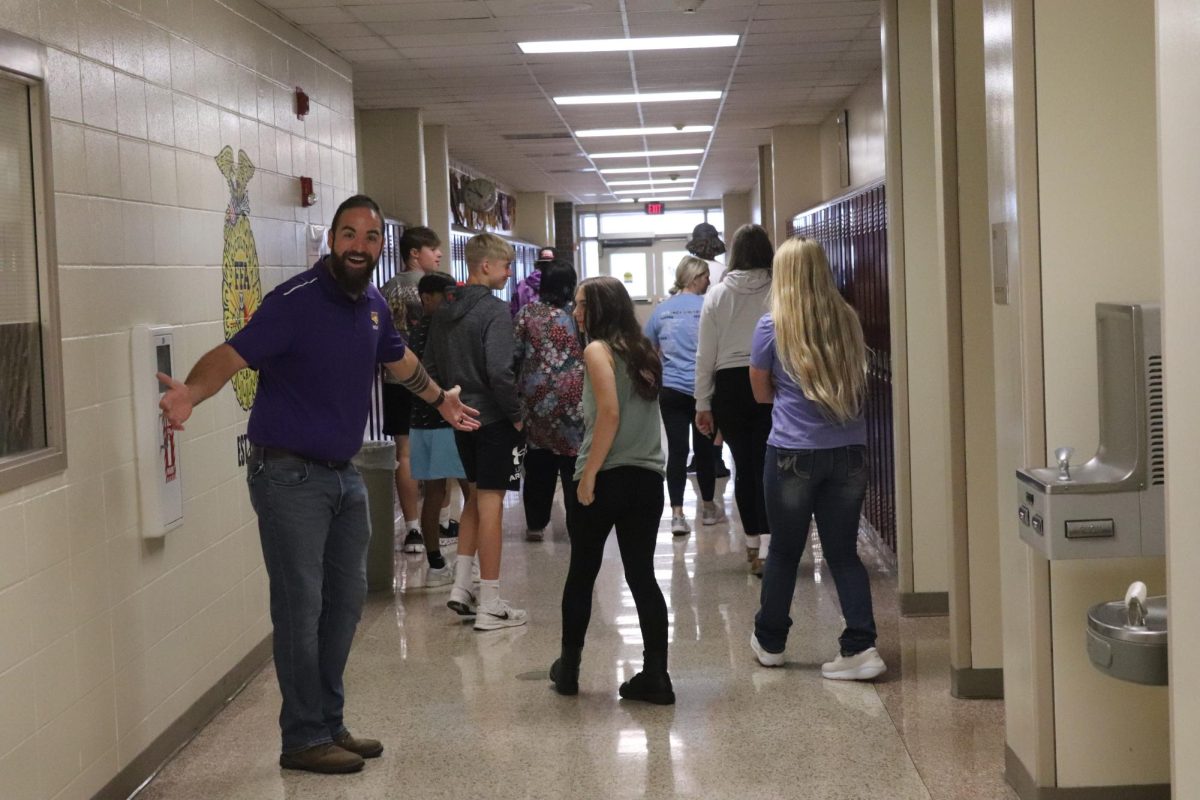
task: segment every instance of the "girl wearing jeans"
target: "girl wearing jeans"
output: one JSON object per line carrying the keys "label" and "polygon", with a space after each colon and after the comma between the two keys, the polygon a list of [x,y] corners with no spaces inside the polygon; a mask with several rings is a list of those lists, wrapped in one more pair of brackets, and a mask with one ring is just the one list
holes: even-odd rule
{"label": "girl wearing jeans", "polygon": [[836,680],[871,680],[887,669],[875,647],[876,633],[868,574],[857,553],[858,523],[867,482],[865,432],[862,407],[866,386],[865,346],[859,317],[837,291],[824,251],[817,241],[801,238],[787,241],[774,257],[770,312],[761,319],[754,333],[749,374],[757,401],[774,403],[764,473],[766,508],[773,536],[764,572],[760,603],[750,644],[759,663],[769,667],[782,666],[798,566],[805,547],[811,520],[815,517],[822,550],[833,577],[845,623],[837,658],[822,665],[822,676]]}
{"label": "girl wearing jeans", "polygon": [[660,360],[638,325],[630,298],[621,281],[607,276],[584,280],[576,290],[574,315],[581,331],[591,340],[584,350],[585,372],[583,398],[585,430],[574,476],[579,507],[569,532],[572,548],[562,602],[563,622],[561,656],[551,667],[550,677],[560,695],[577,694],[580,658],[590,617],[593,590],[609,532],[615,527],[625,578],[635,601],[645,648],[643,670],[619,687],[620,697],[660,704],[674,704],[675,697],[667,668],[668,617],[666,605],[652,568],[655,543],[663,508],[663,455],[660,442],[661,418],[656,401],[663,381]]}

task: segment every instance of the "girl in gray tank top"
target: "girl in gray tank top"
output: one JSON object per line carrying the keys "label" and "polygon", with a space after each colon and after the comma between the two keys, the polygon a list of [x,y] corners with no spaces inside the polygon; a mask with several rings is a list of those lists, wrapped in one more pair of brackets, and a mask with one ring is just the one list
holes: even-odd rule
{"label": "girl in gray tank top", "polygon": [[661,418],[657,401],[663,373],[657,353],[639,328],[629,296],[622,283],[609,276],[584,280],[576,291],[574,315],[580,329],[591,341],[584,350],[585,374],[583,397],[585,432],[575,472],[579,505],[570,534],[572,545],[569,570],[563,593],[563,623],[561,656],[551,667],[550,676],[559,694],[576,695],[582,650],[590,617],[592,593],[609,532],[615,528],[626,578],[636,604],[645,649],[643,670],[618,688],[621,697],[659,704],[674,704],[675,697],[667,668],[668,611],[653,571],[654,550],[664,506],[663,487],[664,456],[661,447]]}

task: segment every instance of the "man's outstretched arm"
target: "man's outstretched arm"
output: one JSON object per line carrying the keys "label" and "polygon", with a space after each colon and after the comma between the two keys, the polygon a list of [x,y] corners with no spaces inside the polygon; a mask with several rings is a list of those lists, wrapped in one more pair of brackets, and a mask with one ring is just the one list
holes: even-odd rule
{"label": "man's outstretched arm", "polygon": [[226,342],[214,348],[199,359],[183,382],[159,372],[157,376],[159,381],[170,387],[160,401],[159,405],[171,429],[181,430],[195,407],[213,395],[240,370],[248,366],[244,359]]}

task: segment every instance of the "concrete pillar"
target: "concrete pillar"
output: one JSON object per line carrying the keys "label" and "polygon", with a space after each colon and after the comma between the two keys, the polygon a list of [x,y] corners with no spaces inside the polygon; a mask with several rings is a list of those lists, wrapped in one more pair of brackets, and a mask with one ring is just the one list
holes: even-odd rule
{"label": "concrete pillar", "polygon": [[[1195,268],[1195,254],[1200,251],[1200,227],[1196,226],[1194,210],[1200,206],[1200,152],[1195,145],[1195,132],[1200,121],[1200,85],[1193,76],[1200,74],[1200,18],[1193,0],[1158,0],[1157,34],[1159,141],[1164,273],[1164,361],[1170,371],[1165,390],[1167,409],[1191,409],[1200,393],[1200,357],[1195,346],[1195,310],[1200,307],[1200,275]],[[1171,783],[1176,797],[1190,797],[1200,793],[1200,761],[1194,757],[1200,746],[1200,699],[1190,682],[1200,658],[1200,617],[1192,613],[1178,613],[1173,610],[1200,608],[1200,536],[1196,535],[1195,522],[1200,516],[1200,494],[1192,488],[1200,484],[1200,460],[1184,456],[1200,451],[1200,418],[1195,413],[1171,413],[1166,430],[1169,477],[1167,488],[1167,588],[1170,617],[1170,739],[1172,752]]]}
{"label": "concrete pillar", "polygon": [[786,238],[789,221],[798,213],[821,203],[823,199],[821,177],[821,138],[819,125],[776,126],[771,132],[771,162],[773,206],[772,222],[768,229],[777,248]]}
{"label": "concrete pillar", "polygon": [[[951,366],[958,317],[957,274],[947,276],[935,209],[938,178],[935,161],[935,135],[932,21],[930,3],[884,1],[884,80],[888,135],[889,254],[892,270],[893,384],[896,437],[898,559],[901,612],[914,615],[944,613],[948,610],[948,547],[956,516],[955,431],[961,429],[952,416],[961,410],[961,397],[955,397]],[[910,517],[912,509],[920,509],[920,524]],[[920,309],[920,314],[907,315],[909,306]]]}
{"label": "concrete pillar", "polygon": [[516,217],[514,235],[539,247],[554,244],[554,214],[552,197],[543,192],[517,192],[516,197]]}
{"label": "concrete pillar", "polygon": [[724,229],[723,236],[726,240],[740,227],[751,222],[751,204],[749,192],[727,192],[722,197],[722,209],[724,220]]}
{"label": "concrete pillar", "polygon": [[772,149],[770,144],[759,145],[758,184],[758,194],[757,201],[758,217],[753,221],[763,226],[772,237],[773,242],[774,215],[772,165]]}
{"label": "concrete pillar", "polygon": [[948,453],[950,462],[949,535],[949,585],[951,689],[955,697],[1003,697],[999,551],[999,512],[997,500],[994,362],[991,310],[994,296],[990,268],[984,90],[982,10],[974,0],[933,0],[936,225],[938,229],[939,267],[946,277],[949,390]]}
{"label": "concrete pillar", "polygon": [[385,214],[411,225],[423,225],[428,222],[423,128],[420,109],[361,110],[356,111],[356,126],[358,134],[361,190],[379,203]]}
{"label": "concrete pillar", "polygon": [[426,125],[423,131],[427,218],[426,225],[435,231],[444,244],[447,254],[442,263],[448,266],[449,262],[448,249],[452,220],[450,203],[449,158],[446,126],[437,125]]}

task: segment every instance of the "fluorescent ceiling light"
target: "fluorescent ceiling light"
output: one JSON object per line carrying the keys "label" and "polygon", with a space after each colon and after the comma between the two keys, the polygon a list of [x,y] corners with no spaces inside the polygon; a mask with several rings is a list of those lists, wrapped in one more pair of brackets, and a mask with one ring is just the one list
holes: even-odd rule
{"label": "fluorescent ceiling light", "polygon": [[703,148],[686,148],[682,149],[672,149],[637,151],[615,152],[599,153],[589,154],[590,159],[630,158],[637,157],[672,156],[694,155],[704,153]]}
{"label": "fluorescent ceiling light", "polygon": [[565,40],[526,42],[519,42],[518,47],[526,54],[605,52],[707,48],[737,46],[739,37],[736,33],[726,35],[710,35],[596,39]]}
{"label": "fluorescent ceiling light", "polygon": [[697,101],[717,100],[721,98],[722,92],[718,90],[699,91],[653,92],[591,95],[565,96],[554,97],[555,103],[562,106],[573,105],[634,103]]}
{"label": "fluorescent ceiling light", "polygon": [[605,181],[609,187],[618,186],[631,186],[656,184],[665,185],[674,185],[693,184],[696,180],[689,178],[672,180],[661,178],[655,179],[637,180]]}
{"label": "fluorescent ceiling light", "polygon": [[691,188],[677,187],[661,187],[657,188],[629,189],[612,191],[612,195],[627,195],[640,196],[653,193],[666,192],[673,192],[677,193],[681,191],[691,191]]}
{"label": "fluorescent ceiling light", "polygon": [[[683,201],[692,200],[690,196],[680,196],[648,197],[644,199],[656,202],[673,201]],[[616,202],[634,202],[642,200],[644,198],[638,197],[639,198],[622,197]]]}
{"label": "fluorescent ceiling light", "polygon": [[653,167],[633,167],[609,168],[598,170],[602,174],[629,174],[663,172],[694,172],[699,170],[699,166],[657,166]]}
{"label": "fluorescent ceiling light", "polygon": [[601,129],[588,129],[576,131],[575,135],[580,138],[620,136],[657,135],[671,134],[706,133],[713,131],[713,125],[689,125],[691,126],[672,127],[613,128]]}

